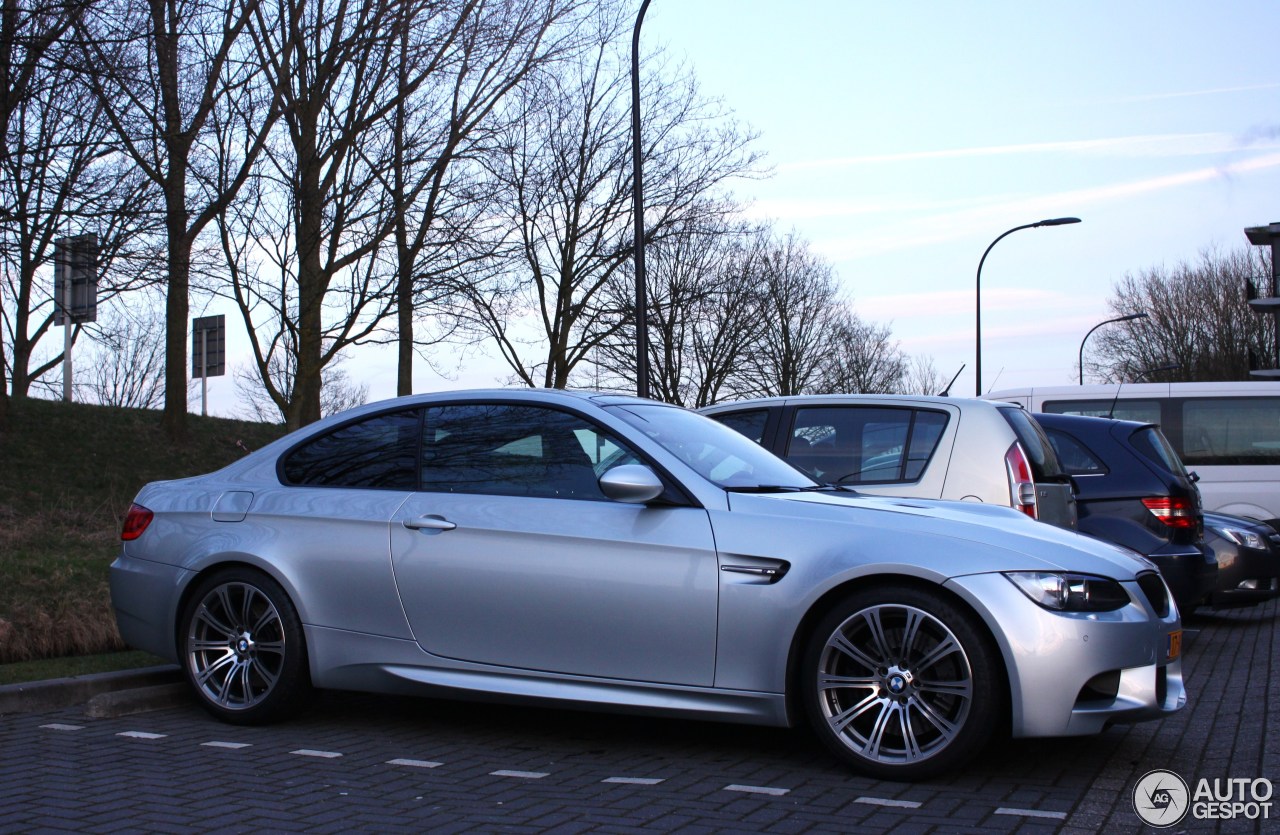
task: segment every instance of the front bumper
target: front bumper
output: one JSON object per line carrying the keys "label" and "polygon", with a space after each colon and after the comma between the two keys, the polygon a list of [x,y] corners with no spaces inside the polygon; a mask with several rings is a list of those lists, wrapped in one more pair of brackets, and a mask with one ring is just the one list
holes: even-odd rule
{"label": "front bumper", "polygon": [[1212,551],[1206,547],[1184,546],[1177,548],[1170,546],[1145,555],[1157,565],[1180,609],[1190,609],[1210,595],[1218,587],[1218,564]]}
{"label": "front bumper", "polygon": [[1176,607],[1162,618],[1134,580],[1123,583],[1133,602],[1116,612],[1058,613],[1037,606],[1000,573],[955,577],[945,585],[966,600],[985,619],[1004,657],[1011,695],[1011,732],[1014,737],[1045,737],[1096,734],[1112,724],[1157,719],[1181,709],[1186,702],[1180,653],[1170,659],[1171,634],[1182,635]]}

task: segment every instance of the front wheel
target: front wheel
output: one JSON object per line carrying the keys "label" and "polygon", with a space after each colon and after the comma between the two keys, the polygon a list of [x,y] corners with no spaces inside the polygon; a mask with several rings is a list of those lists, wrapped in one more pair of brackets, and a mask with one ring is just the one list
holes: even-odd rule
{"label": "front wheel", "polygon": [[841,602],[820,621],[809,641],[802,666],[802,690],[808,719],[826,746],[860,772],[880,779],[917,780],[954,768],[977,754],[993,736],[1006,705],[999,655],[976,617],[940,593],[913,587],[884,587],[855,593]]}
{"label": "front wheel", "polygon": [[218,718],[236,724],[258,724],[275,720],[296,709],[311,689],[303,631],[294,607],[278,583],[257,571],[237,568],[220,571],[199,583],[183,611],[179,635],[185,674],[204,707]]}

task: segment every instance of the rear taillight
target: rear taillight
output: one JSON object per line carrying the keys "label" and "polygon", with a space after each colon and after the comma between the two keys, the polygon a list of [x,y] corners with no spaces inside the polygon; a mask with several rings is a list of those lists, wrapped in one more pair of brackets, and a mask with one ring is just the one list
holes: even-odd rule
{"label": "rear taillight", "polygon": [[1005,457],[1006,469],[1008,474],[1012,506],[1034,519],[1038,517],[1036,501],[1036,487],[1029,462],[1019,443],[1015,442],[1007,451]]}
{"label": "rear taillight", "polygon": [[152,510],[133,502],[124,520],[121,533],[121,539],[125,541],[136,540],[147,528],[154,516]]}
{"label": "rear taillight", "polygon": [[1191,499],[1170,497],[1153,497],[1142,499],[1142,503],[1158,519],[1168,527],[1182,529],[1197,527],[1196,509],[1195,504]]}

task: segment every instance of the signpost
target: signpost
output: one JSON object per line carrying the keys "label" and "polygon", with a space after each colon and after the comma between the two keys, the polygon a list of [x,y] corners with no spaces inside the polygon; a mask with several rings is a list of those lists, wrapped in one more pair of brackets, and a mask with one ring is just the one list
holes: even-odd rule
{"label": "signpost", "polygon": [[72,358],[73,325],[96,321],[99,241],[96,233],[59,238],[54,243],[54,326],[64,326],[64,401],[72,402],[73,367]]}
{"label": "signpost", "polygon": [[193,363],[192,376],[202,380],[202,415],[207,415],[207,377],[212,376],[221,376],[225,374],[225,315],[198,317],[193,320],[192,335],[193,339],[192,356]]}

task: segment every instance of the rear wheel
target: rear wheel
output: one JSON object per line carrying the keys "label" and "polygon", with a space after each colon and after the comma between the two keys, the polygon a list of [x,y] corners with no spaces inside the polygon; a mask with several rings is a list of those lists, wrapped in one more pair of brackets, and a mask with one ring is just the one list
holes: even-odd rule
{"label": "rear wheel", "polygon": [[955,767],[977,754],[992,737],[1006,708],[999,656],[977,618],[941,594],[914,587],[887,587],[857,592],[838,604],[818,625],[809,642],[803,664],[802,692],[809,721],[826,746],[860,772],[882,779],[917,780]]}
{"label": "rear wheel", "polygon": [[222,720],[238,724],[258,724],[275,720],[295,710],[311,690],[303,632],[297,613],[282,588],[272,578],[251,569],[236,568],[220,571],[199,583],[183,612],[180,628],[183,667],[188,680],[205,708]]}

